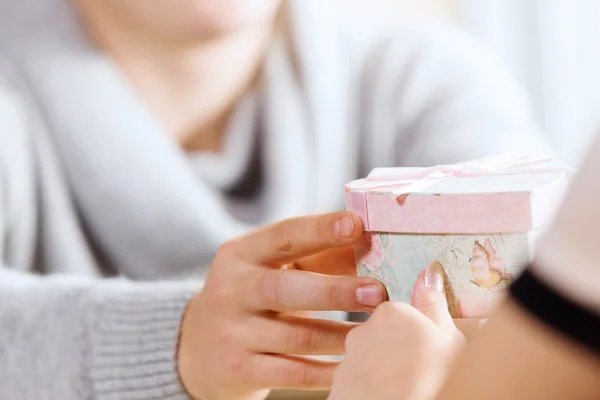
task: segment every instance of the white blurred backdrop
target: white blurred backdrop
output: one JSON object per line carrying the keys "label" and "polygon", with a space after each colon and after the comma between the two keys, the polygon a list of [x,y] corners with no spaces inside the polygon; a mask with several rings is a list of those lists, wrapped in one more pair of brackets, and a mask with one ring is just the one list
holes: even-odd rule
{"label": "white blurred backdrop", "polygon": [[536,116],[559,157],[576,166],[593,135],[600,130],[600,1],[595,0],[333,0],[348,16],[360,18],[382,15],[398,17],[399,24],[403,19],[430,15],[453,19],[494,52],[526,89],[533,104]]}

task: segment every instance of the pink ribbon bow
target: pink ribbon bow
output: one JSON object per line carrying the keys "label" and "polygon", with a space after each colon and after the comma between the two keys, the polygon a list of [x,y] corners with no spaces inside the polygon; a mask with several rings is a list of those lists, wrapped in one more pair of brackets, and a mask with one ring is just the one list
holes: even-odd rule
{"label": "pink ribbon bow", "polygon": [[433,185],[443,180],[459,178],[486,176],[528,174],[562,172],[572,172],[573,170],[560,161],[550,158],[529,157],[510,154],[506,154],[450,165],[442,165],[426,168],[375,168],[367,177],[366,181],[382,183],[370,187],[368,191],[378,188],[400,186],[392,194],[396,196],[401,205],[408,194],[420,192]]}

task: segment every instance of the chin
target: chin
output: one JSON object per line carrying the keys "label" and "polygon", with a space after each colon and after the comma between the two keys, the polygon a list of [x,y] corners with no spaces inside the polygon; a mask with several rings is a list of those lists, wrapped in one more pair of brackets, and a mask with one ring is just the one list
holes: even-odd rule
{"label": "chin", "polygon": [[262,18],[258,19],[236,18],[228,18],[226,19],[214,20],[209,22],[203,21],[203,25],[193,25],[189,26],[187,32],[189,37],[194,38],[206,38],[224,36],[242,31],[253,30],[258,28],[267,26],[273,19]]}
{"label": "chin", "polygon": [[165,38],[192,40],[224,35],[247,29],[252,29],[269,24],[275,19],[283,0],[117,0],[80,0],[94,11],[93,7],[106,10],[103,14],[108,16],[113,20],[120,20],[131,26],[137,26],[147,32]]}
{"label": "chin", "polygon": [[214,0],[212,7],[206,5],[207,0],[198,0],[196,9],[188,15],[191,20],[187,20],[187,25],[191,32],[197,35],[208,36],[216,36],[267,25],[273,21],[278,11],[281,1],[279,0]]}

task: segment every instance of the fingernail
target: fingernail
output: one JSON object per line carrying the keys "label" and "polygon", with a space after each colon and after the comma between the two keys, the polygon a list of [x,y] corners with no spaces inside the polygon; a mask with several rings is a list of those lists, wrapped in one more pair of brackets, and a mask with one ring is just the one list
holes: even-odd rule
{"label": "fingernail", "polygon": [[364,306],[373,307],[377,306],[383,302],[383,294],[380,286],[376,285],[369,285],[358,288],[356,292],[356,298],[357,302]]}
{"label": "fingernail", "polygon": [[428,266],[425,271],[424,278],[424,284],[426,288],[432,288],[441,293],[444,293],[444,271],[442,266],[440,262],[435,261]]}
{"label": "fingernail", "polygon": [[354,229],[354,220],[352,216],[347,216],[337,220],[335,223],[335,234],[338,236],[347,238],[352,236]]}

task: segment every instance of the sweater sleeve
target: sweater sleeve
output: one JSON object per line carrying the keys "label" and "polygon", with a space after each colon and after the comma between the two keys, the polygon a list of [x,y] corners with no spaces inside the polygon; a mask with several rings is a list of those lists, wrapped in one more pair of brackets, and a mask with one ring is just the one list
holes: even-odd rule
{"label": "sweater sleeve", "polygon": [[534,154],[546,154],[550,152],[534,120],[525,94],[497,60],[460,31],[449,24],[434,21],[407,25],[394,31],[374,46],[365,71],[366,79],[367,107],[373,107],[370,111],[372,128],[368,131],[379,136],[367,139],[374,163],[385,163],[398,166],[420,166],[452,163],[507,152]]}
{"label": "sweater sleeve", "polygon": [[135,283],[122,280],[90,280],[59,275],[42,277],[0,268],[0,375],[2,379],[0,398],[7,399],[73,398],[84,399],[183,399],[187,398],[178,378],[176,367],[176,349],[181,318],[188,301],[198,289],[199,284],[191,282]]}

